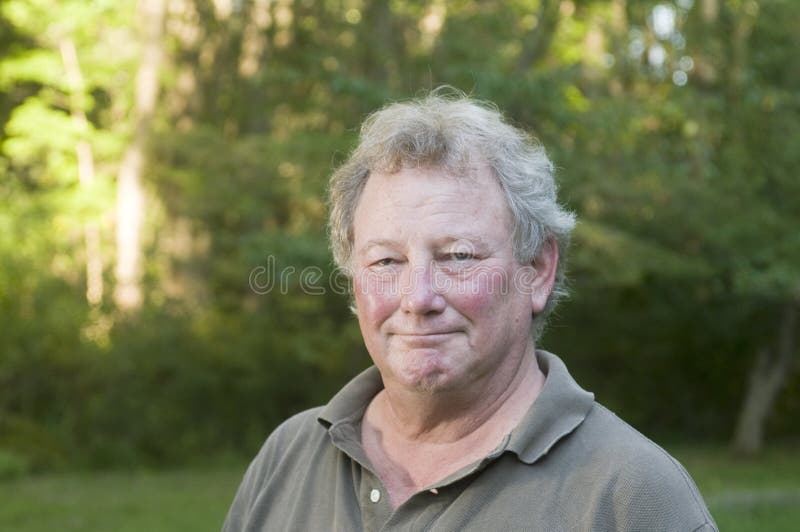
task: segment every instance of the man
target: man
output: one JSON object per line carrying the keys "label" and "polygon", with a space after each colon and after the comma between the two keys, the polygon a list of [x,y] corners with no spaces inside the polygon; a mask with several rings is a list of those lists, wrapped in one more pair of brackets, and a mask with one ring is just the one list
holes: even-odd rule
{"label": "man", "polygon": [[466,98],[432,95],[420,100],[390,105],[369,117],[362,128],[359,145],[330,180],[330,232],[335,260],[352,278],[355,312],[374,366],[357,376],[324,407],[297,414],[275,430],[249,468],[224,524],[225,531],[297,530],[322,531],[432,530],[441,531],[545,530],[711,531],[717,528],[689,474],[668,454],[597,403],[573,381],[561,360],[533,345],[556,301],[564,294],[562,260],[575,218],[557,204],[552,165],[541,148],[489,107]]}

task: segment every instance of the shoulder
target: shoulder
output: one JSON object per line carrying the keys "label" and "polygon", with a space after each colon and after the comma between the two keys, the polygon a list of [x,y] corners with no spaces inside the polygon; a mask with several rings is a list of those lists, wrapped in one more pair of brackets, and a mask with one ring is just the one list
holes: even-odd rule
{"label": "shoulder", "polygon": [[298,413],[290,417],[277,426],[265,442],[264,447],[272,445],[290,445],[305,436],[309,436],[313,433],[325,434],[325,429],[318,421],[319,414],[324,407],[316,407]]}
{"label": "shoulder", "polygon": [[635,429],[601,404],[595,403],[583,423],[579,432],[580,436],[593,442],[591,449],[597,458],[603,458],[605,463],[619,471],[626,472],[635,477],[639,474],[662,476],[673,479],[680,485],[692,481],[681,464],[661,447]]}
{"label": "shoulder", "polygon": [[247,474],[263,475],[279,461],[285,460],[294,455],[300,454],[316,446],[326,438],[326,429],[316,420],[323,407],[316,407],[296,414],[282,422],[268,437],[249,467]]}
{"label": "shoulder", "polygon": [[325,428],[316,420],[323,407],[317,407],[297,414],[284,421],[271,433],[247,469],[230,508],[223,530],[241,530],[255,504],[256,499],[262,495],[272,479],[281,475],[281,469],[286,468],[312,454],[323,445],[327,434]]}
{"label": "shoulder", "polygon": [[612,505],[615,521],[625,529],[651,529],[655,527],[668,530],[693,530],[706,524],[709,530],[716,530],[714,523],[694,482],[684,467],[666,451],[599,403],[595,403],[576,435],[591,462],[596,465],[597,479],[606,491],[604,498]]}

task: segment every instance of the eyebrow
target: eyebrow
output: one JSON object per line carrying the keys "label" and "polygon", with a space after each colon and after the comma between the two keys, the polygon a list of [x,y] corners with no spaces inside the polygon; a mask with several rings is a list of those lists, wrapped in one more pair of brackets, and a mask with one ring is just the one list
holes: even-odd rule
{"label": "eyebrow", "polygon": [[382,246],[387,247],[394,247],[396,244],[396,242],[388,239],[373,239],[366,242],[362,247],[357,250],[357,252],[360,252],[368,250],[374,247],[378,247]]}
{"label": "eyebrow", "polygon": [[444,244],[450,244],[455,242],[466,241],[474,244],[478,246],[485,246],[486,242],[483,236],[479,234],[475,233],[468,233],[457,237],[452,236],[443,238],[442,240]]}
{"label": "eyebrow", "polygon": [[[448,245],[456,242],[465,241],[472,243],[477,247],[482,246],[486,247],[486,242],[483,237],[478,234],[471,233],[458,236],[446,236],[434,241],[437,244],[441,246]],[[362,247],[355,251],[358,253],[363,253],[375,247],[388,247],[392,248],[397,246],[397,241],[386,239],[371,239],[365,243]]]}

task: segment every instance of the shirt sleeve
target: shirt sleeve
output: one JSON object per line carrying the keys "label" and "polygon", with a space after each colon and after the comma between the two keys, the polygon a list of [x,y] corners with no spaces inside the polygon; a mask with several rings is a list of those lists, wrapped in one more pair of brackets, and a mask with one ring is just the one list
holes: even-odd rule
{"label": "shirt sleeve", "polygon": [[235,495],[222,528],[222,532],[239,532],[245,530],[249,521],[249,516],[259,492],[263,487],[271,469],[272,460],[274,456],[275,432],[264,444],[245,472],[243,479]]}
{"label": "shirt sleeve", "polygon": [[717,526],[709,512],[694,482],[680,463],[659,449],[656,453],[641,456],[630,461],[621,472],[614,498],[614,503],[618,530],[632,531],[637,530],[690,531],[718,532]]}

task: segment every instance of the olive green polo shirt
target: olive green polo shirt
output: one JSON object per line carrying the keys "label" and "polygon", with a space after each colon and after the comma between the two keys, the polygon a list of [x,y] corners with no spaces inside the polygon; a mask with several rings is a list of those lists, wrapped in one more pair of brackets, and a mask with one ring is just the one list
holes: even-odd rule
{"label": "olive green polo shirt", "polygon": [[379,373],[373,366],[352,380],[323,408],[312,409],[290,418],[272,433],[248,469],[223,526],[223,531],[479,531],[714,531],[718,530],[689,474],[674,458],[599,404],[572,379],[561,359],[542,350],[536,354],[547,381],[521,423],[489,455],[419,492],[392,512],[383,484],[375,474],[360,443],[361,420],[368,403],[383,386]]}

